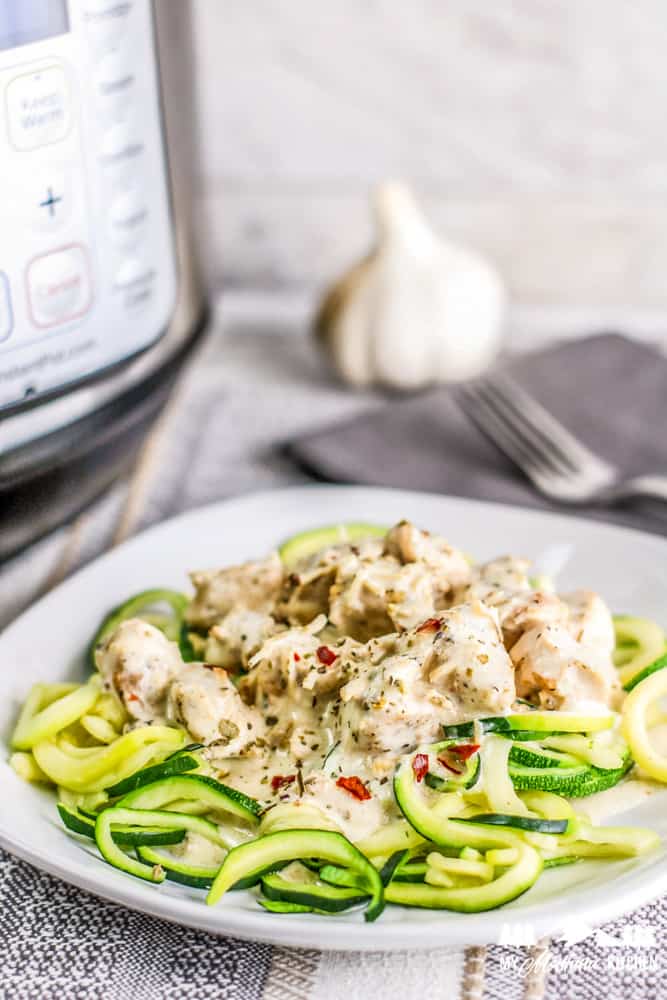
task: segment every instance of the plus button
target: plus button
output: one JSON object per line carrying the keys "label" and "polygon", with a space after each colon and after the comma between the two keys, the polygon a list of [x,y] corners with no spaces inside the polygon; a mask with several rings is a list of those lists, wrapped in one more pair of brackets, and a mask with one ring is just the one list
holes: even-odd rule
{"label": "plus button", "polygon": [[53,189],[50,187],[47,188],[47,196],[40,204],[40,208],[47,208],[50,217],[55,217],[55,208],[58,203],[62,201],[62,196],[54,196]]}

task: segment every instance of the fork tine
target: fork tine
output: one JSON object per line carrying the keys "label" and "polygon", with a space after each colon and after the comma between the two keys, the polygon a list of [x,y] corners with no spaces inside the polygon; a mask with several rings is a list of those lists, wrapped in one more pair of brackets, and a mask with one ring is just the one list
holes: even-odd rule
{"label": "fork tine", "polygon": [[549,472],[535,451],[530,448],[521,437],[516,435],[497,414],[480,393],[478,387],[471,385],[459,387],[458,396],[469,418],[475,423],[485,436],[490,437],[505,454],[514,463],[531,478]]}
{"label": "fork tine", "polygon": [[585,469],[606,467],[606,463],[582,444],[565,428],[538,402],[507,376],[500,374],[483,380],[486,385],[512,412],[521,421],[524,435],[531,433],[534,439],[542,441],[542,447],[548,449],[550,453],[558,455],[569,471],[577,473]]}
{"label": "fork tine", "polygon": [[512,433],[520,437],[532,453],[539,455],[543,463],[556,473],[562,475],[571,475],[577,472],[577,467],[563,456],[559,448],[553,446],[549,438],[543,434],[529,422],[524,414],[492,384],[488,381],[480,389],[481,395]]}
{"label": "fork tine", "polygon": [[[505,436],[514,442],[514,449],[521,452],[521,465],[525,472],[528,466],[543,475],[563,475],[563,467],[553,458],[552,453],[543,447],[536,447],[535,443],[530,440],[530,436],[522,433],[522,428],[517,426],[516,422],[508,418],[507,408],[497,403],[481,381],[474,387],[474,401],[475,407],[485,406],[487,432],[492,437],[498,433],[498,427],[502,426]],[[470,416],[474,417],[474,412],[468,411]]]}

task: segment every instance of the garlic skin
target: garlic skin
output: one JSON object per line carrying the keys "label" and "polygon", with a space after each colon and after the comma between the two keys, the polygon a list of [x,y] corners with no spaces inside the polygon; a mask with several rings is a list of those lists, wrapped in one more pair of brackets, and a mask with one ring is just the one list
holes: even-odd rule
{"label": "garlic skin", "polygon": [[490,364],[500,346],[506,303],[505,289],[499,275],[480,255],[441,239],[429,226],[408,188],[396,182],[380,186],[375,201],[378,237],[376,248],[329,290],[322,301],[315,322],[315,330],[344,381],[356,386],[376,384],[411,391],[436,382],[456,382],[478,375]]}

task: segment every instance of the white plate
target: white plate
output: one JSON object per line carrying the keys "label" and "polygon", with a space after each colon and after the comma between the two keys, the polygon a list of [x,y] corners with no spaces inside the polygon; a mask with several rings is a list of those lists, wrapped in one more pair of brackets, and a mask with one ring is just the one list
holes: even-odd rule
{"label": "white plate", "polygon": [[[643,614],[664,622],[667,603],[667,540],[589,521],[464,500],[392,490],[345,487],[302,487],[250,496],[197,510],[155,527],[88,566],[37,603],[0,636],[0,734],[2,738],[0,844],[27,861],[92,893],[168,920],[222,934],[296,946],[355,950],[420,948],[495,942],[514,924],[530,925],[537,936],[562,930],[572,916],[592,924],[610,919],[667,892],[667,858],[665,850],[640,860],[583,863],[546,872],[529,892],[500,911],[471,915],[389,907],[377,923],[366,925],[359,913],[332,918],[270,915],[261,910],[250,893],[231,893],[216,907],[207,907],[201,892],[167,884],[152,886],[112,869],[61,829],[52,796],[20,781],[6,764],[7,742],[19,705],[34,682],[84,677],[82,654],[98,621],[108,609],[134,592],[153,586],[185,588],[187,569],[223,565],[262,555],[290,534],[318,525],[345,520],[391,523],[405,516],[441,534],[480,560],[509,551],[544,560],[546,570],[560,570],[559,584],[563,589],[586,586],[601,592],[615,611]],[[667,835],[667,792],[660,792],[623,817],[625,823],[642,823]]]}

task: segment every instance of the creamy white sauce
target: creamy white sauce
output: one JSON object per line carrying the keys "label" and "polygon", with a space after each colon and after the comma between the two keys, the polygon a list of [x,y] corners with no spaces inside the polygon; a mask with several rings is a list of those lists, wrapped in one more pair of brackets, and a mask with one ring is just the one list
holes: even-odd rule
{"label": "creamy white sauce", "polygon": [[194,832],[188,832],[181,843],[170,848],[171,852],[181,861],[190,865],[198,867],[213,867],[221,865],[227,853],[225,849],[213,843],[204,837]]}
{"label": "creamy white sauce", "polygon": [[631,775],[621,781],[618,785],[596,794],[571,801],[576,811],[584,814],[595,824],[599,824],[629,811],[639,806],[656,793],[664,790],[664,786],[652,781]]}

